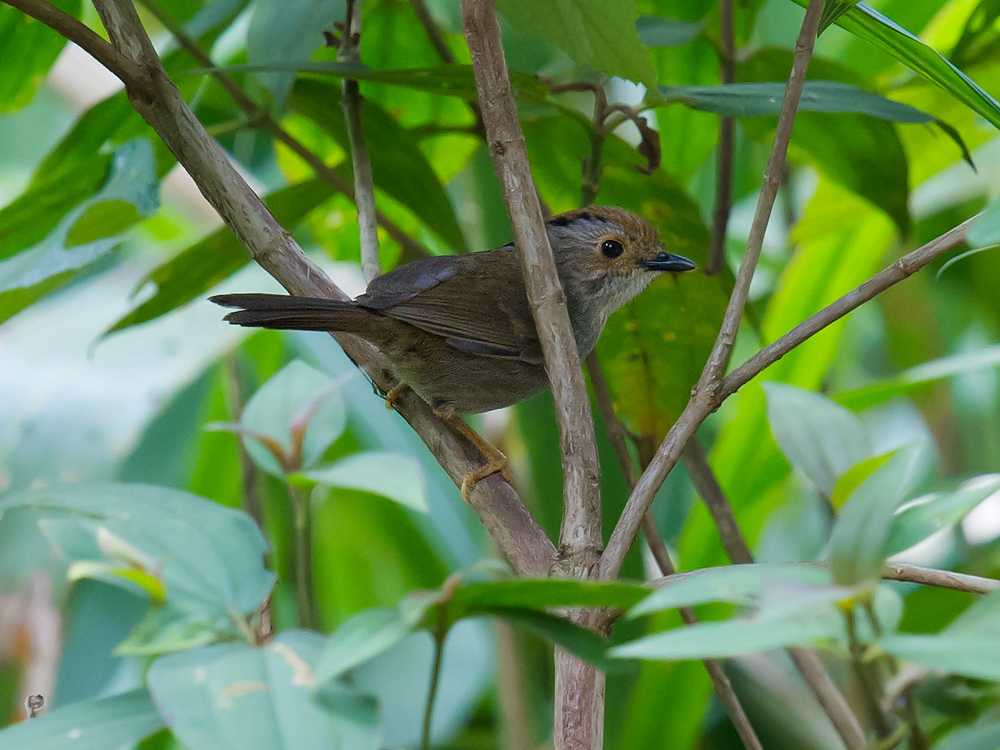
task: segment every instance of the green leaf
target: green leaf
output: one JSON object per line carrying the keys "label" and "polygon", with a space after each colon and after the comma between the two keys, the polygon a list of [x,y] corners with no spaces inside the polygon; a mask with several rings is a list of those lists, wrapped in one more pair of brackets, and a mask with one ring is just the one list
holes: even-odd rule
{"label": "green leaf", "polygon": [[[393,116],[369,99],[364,99],[361,115],[365,137],[369,146],[374,184],[408,208],[457,251],[466,251],[467,247],[452,206],[439,179],[421,150],[419,141],[413,132],[402,127]],[[346,152],[351,149],[340,101],[340,86],[327,81],[302,79],[295,83],[290,100],[291,108],[309,118],[333,137]]]}
{"label": "green leaf", "polygon": [[380,747],[376,707],[373,699],[355,701],[354,706],[367,708],[350,714],[328,712],[310,700],[315,683],[314,667],[324,639],[319,634],[288,630],[258,649],[245,644],[220,644],[162,657],[154,662],[146,675],[149,689],[171,730],[184,744],[192,748],[240,748],[244,750],[300,750],[304,748],[328,748],[332,750],[376,750]]}
{"label": "green leaf", "polygon": [[[295,63],[309,60],[312,51],[325,45],[322,30],[333,30],[335,23],[344,19],[344,0],[312,0],[290,4],[281,0],[255,0],[253,13],[247,33],[246,54],[250,63],[266,67],[272,64]],[[270,93],[275,106],[281,109],[295,77],[294,72],[261,72],[258,76],[262,84]]]}
{"label": "green leaf", "polygon": [[627,613],[630,619],[670,609],[714,602],[726,602],[747,606],[756,605],[760,600],[762,592],[766,589],[789,591],[828,587],[833,584],[829,570],[821,567],[798,564],[745,564],[698,570],[668,579],[665,585],[647,597]]}
{"label": "green leaf", "polygon": [[412,596],[403,600],[397,608],[376,608],[362,611],[342,623],[329,638],[316,668],[316,678],[318,685],[335,680],[346,671],[385,652],[400,642],[415,630],[434,601],[433,597],[421,596]]}
{"label": "green leaf", "polygon": [[917,544],[940,530],[958,523],[975,507],[995,493],[1000,492],[1000,474],[978,476],[965,482],[954,492],[932,494],[909,503],[893,517],[885,551],[888,556],[893,556]]}
{"label": "green leaf", "polygon": [[594,607],[626,609],[634,605],[650,592],[647,588],[637,583],[590,581],[559,579],[515,579],[503,581],[475,582],[461,585],[455,589],[449,600],[449,612],[471,617],[482,611],[504,608],[531,609],[542,611],[552,607]]}
{"label": "green leaf", "polygon": [[929,669],[973,678],[1000,681],[1000,640],[994,632],[984,635],[961,633],[950,633],[947,631],[932,635],[915,635],[903,634],[886,637],[879,642],[881,650],[898,658],[918,663]]}
{"label": "green leaf", "polygon": [[[786,82],[745,82],[710,86],[661,86],[660,91],[666,103],[680,103],[693,109],[712,112],[726,117],[754,117],[778,115],[784,97]],[[935,118],[911,106],[862,89],[852,85],[835,81],[812,80],[804,85],[798,109],[806,112],[852,113],[865,114],[888,121],[901,123],[924,124],[936,122]]]}
{"label": "green leaf", "polygon": [[871,455],[872,445],[867,429],[856,415],[819,394],[789,385],[770,382],[763,384],[767,402],[768,420],[775,440],[792,465],[815,485],[819,491],[831,497],[836,482],[843,473],[863,459]]}
{"label": "green leaf", "polygon": [[[244,513],[182,491],[139,484],[100,484],[15,492],[0,499],[0,514],[17,507],[35,514],[45,529],[62,529],[53,539],[69,559],[111,559],[102,554],[99,535],[106,532],[126,542],[147,560],[155,561],[156,569],[150,572],[163,582],[167,601],[179,610],[203,620],[207,618],[241,616],[257,608],[271,590],[275,577],[262,566],[267,544],[256,524]],[[68,527],[79,527],[75,536]]]}
{"label": "green leaf", "polygon": [[697,37],[705,27],[707,19],[695,23],[691,23],[655,16],[644,15],[637,18],[636,26],[640,39],[645,46],[653,48],[662,47],[679,47],[687,44]]}
{"label": "green leaf", "polygon": [[667,632],[652,635],[611,648],[608,655],[616,658],[637,659],[676,660],[735,657],[782,647],[815,645],[839,637],[843,623],[832,611],[824,614],[801,614],[796,618],[784,618],[776,620],[752,620],[736,618],[720,622],[708,622],[675,628]]}
{"label": "green leaf", "polygon": [[515,28],[550,43],[569,55],[575,63],[592,68],[602,74],[623,77],[652,88],[656,83],[656,72],[637,31],[638,12],[635,0],[553,0],[541,4],[533,0],[500,0],[497,4],[498,9]]}
{"label": "green leaf", "polygon": [[71,747],[75,750],[116,750],[124,746],[130,746],[160,729],[164,723],[146,690],[141,688],[126,693],[81,701],[53,709],[34,719],[0,730],[0,746],[20,750],[48,750]]}
{"label": "green leaf", "polygon": [[994,750],[1000,746],[1000,721],[992,720],[987,720],[972,726],[962,727],[951,731],[935,744],[935,750]]}
{"label": "green leaf", "polygon": [[408,455],[374,452],[366,452],[345,457],[333,464],[297,474],[321,485],[362,491],[386,497],[402,505],[423,513],[429,512],[427,501],[425,477],[418,461]]}
{"label": "green leaf", "polygon": [[974,248],[989,247],[1000,243],[1000,196],[989,203],[979,218],[973,224],[968,231],[967,243]]}
{"label": "green leaf", "polygon": [[[275,476],[284,477],[288,469],[310,468],[320,459],[325,451],[342,433],[346,424],[346,412],[339,384],[327,375],[296,359],[284,367],[269,380],[249,399],[242,413],[240,427],[249,433],[242,436],[249,455],[260,468]],[[257,439],[251,436],[255,433],[264,435],[277,442],[282,448],[287,458],[301,461],[287,468]],[[293,431],[302,431],[300,456],[294,456]]]}
{"label": "green leaf", "polygon": [[[10,5],[0,4],[0,70],[4,71],[0,79],[0,113],[20,108],[30,101],[47,73],[66,43],[66,38],[47,25]],[[78,0],[56,0],[51,4],[73,17],[80,17],[82,3]]]}
{"label": "green leaf", "polygon": [[[139,284],[137,291],[151,282],[157,287],[155,293],[132,311],[120,319],[109,329],[109,333],[154,319],[196,298],[237,271],[250,261],[247,252],[228,228],[223,228],[183,250],[173,258],[154,270]],[[333,188],[323,180],[313,179],[274,191],[265,198],[265,203],[280,224],[289,229],[304,216],[321,204],[334,193]]]}
{"label": "green leaf", "polygon": [[[1000,104],[945,57],[922,41],[917,37],[865,3],[859,3],[836,20],[839,26],[890,55],[914,72],[924,77],[976,112],[996,127],[1000,128]],[[804,8],[809,0],[792,0]]]}
{"label": "green leaf", "polygon": [[[159,205],[156,166],[151,143],[145,139],[136,139],[121,146],[115,154],[108,179],[99,192],[70,211],[47,238],[37,245],[0,262],[0,321],[5,320],[33,301],[60,285],[76,271],[111,251],[121,240],[121,233],[138,220],[155,212]],[[104,206],[98,213],[105,223],[97,224],[86,215],[99,206]]]}
{"label": "green leaf", "polygon": [[931,383],[984,369],[1000,367],[1000,345],[995,345],[968,352],[961,353],[926,362],[908,369],[896,376],[848,391],[842,391],[833,395],[834,400],[852,409],[863,409],[889,400],[898,396],[908,395]]}
{"label": "green leaf", "polygon": [[843,508],[832,532],[830,546],[830,560],[834,581],[845,586],[879,578],[885,559],[886,541],[889,535],[894,512],[910,490],[913,481],[918,474],[922,452],[913,446],[900,451],[878,468],[853,491]]}
{"label": "green leaf", "polygon": [[601,670],[605,672],[623,671],[621,661],[608,658],[607,643],[597,634],[564,618],[535,610],[515,608],[504,608],[492,613],[508,622],[518,625],[547,641],[551,642]]}

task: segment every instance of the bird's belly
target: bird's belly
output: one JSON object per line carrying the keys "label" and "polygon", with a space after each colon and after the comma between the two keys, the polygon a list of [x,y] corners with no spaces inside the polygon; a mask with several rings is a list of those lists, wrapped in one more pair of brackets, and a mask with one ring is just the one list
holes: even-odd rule
{"label": "bird's belly", "polygon": [[543,366],[513,359],[473,355],[456,350],[435,336],[436,341],[420,347],[409,356],[395,358],[394,363],[397,375],[436,411],[463,414],[479,413],[508,406],[539,393],[550,386]]}

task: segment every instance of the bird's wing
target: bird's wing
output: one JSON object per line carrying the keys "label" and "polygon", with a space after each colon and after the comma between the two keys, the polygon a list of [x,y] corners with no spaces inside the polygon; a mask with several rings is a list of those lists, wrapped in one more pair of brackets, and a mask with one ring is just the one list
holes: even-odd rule
{"label": "bird's wing", "polygon": [[358,304],[445,338],[450,347],[473,354],[518,359],[534,363],[542,363],[541,349],[525,294],[519,262],[495,255],[503,250],[470,255],[433,257],[407,264],[373,280],[366,293],[357,299]]}

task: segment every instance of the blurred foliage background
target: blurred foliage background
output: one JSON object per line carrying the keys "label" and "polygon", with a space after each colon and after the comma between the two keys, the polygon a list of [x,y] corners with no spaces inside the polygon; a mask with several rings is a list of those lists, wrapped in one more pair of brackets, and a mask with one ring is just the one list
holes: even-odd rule
{"label": "blurred foliage background", "polygon": [[[246,628],[262,628],[258,606],[273,580],[255,559],[265,541],[218,507],[241,508],[262,526],[277,579],[269,605],[275,641],[312,664],[326,638],[299,630],[294,566],[298,509],[311,506],[315,629],[328,634],[369,608],[392,608],[408,593],[439,588],[451,574],[497,555],[475,515],[399,416],[386,410],[370,386],[325,334],[250,334],[223,324],[212,291],[278,291],[248,259],[109,75],[81,51],[7,5],[0,5],[0,724],[21,719],[28,692],[45,695],[48,707],[94,730],[87,747],[233,747],[235,728],[164,726],[145,691],[182,713],[204,697],[184,688],[189,648],[211,648],[217,663],[245,657]],[[802,13],[790,0],[736,0],[737,82],[774,84],[758,94],[713,101],[707,89],[720,83],[719,17],[715,4],[685,0],[498,2],[523,125],[540,195],[554,213],[579,206],[585,174],[593,174],[592,94],[551,94],[546,84],[602,80],[610,102],[649,106],[647,122],[660,133],[661,162],[651,175],[637,149],[639,133],[627,120],[604,142],[597,203],[622,205],[649,217],[671,249],[705,262],[715,191],[719,112],[738,114],[725,271],[661,279],[609,323],[597,351],[639,456],[659,442],[682,408],[713,342],[750,224]],[[731,398],[699,433],[723,489],[761,562],[823,560],[838,494],[811,474],[795,424],[838,443],[854,460],[919,445],[918,471],[906,500],[1000,468],[1000,261],[988,250],[941,261],[809,340]],[[821,34],[809,74],[856,88],[820,95],[797,118],[785,178],[733,357],[739,362],[904,253],[979,212],[1000,191],[1000,110],[986,92],[956,95],[961,78],[938,85],[901,64],[889,46],[834,26]],[[228,150],[286,228],[351,295],[362,291],[355,207],[261,123],[270,117],[342,177],[351,179],[339,79],[320,65],[296,75],[297,62],[334,60],[322,37],[343,16],[343,0],[163,0],[138,6],[167,68],[199,118]],[[361,77],[378,208],[430,253],[487,249],[511,239],[500,191],[477,124],[467,67],[446,68],[411,4],[397,0],[364,3],[361,59],[374,73]],[[551,733],[552,649],[535,629],[470,617],[448,633],[432,727],[432,746],[465,750],[544,747]],[[320,726],[306,698],[241,747],[417,747],[419,745],[435,641],[428,633],[406,631],[378,656],[353,667],[348,687],[329,694],[320,743],[303,728]],[[607,748],[738,748],[698,661],[644,661],[608,678]],[[868,4],[924,41],[993,95],[1000,92],[1000,5],[992,0],[878,1]],[[551,398],[547,394],[473,422],[510,456],[521,495],[555,539],[561,514],[561,469]],[[804,688],[780,655],[753,655],[732,663],[732,679],[767,748],[838,747],[820,709],[800,697]],[[996,687],[987,677],[948,667],[919,684],[927,742],[947,748],[997,747]],[[987,576],[1000,572],[1000,494],[977,496],[907,541],[905,560]],[[707,513],[679,466],[661,490],[652,511],[681,571],[727,562]],[[973,602],[973,595],[912,585],[892,585],[899,634],[940,632]],[[312,477],[288,478],[252,438],[245,445],[226,426],[238,422],[286,441],[293,417],[317,398],[321,415],[309,425]],[[170,32],[177,25],[259,104],[242,111]],[[427,0],[450,55],[467,65],[457,1]],[[606,535],[628,493],[600,428]],[[655,570],[637,544],[623,577],[645,581]],[[78,0],[55,3],[90,26],[101,29],[93,7]],[[395,239],[382,235],[383,266],[392,267],[404,253]],[[576,23],[604,38],[588,59]],[[648,623],[623,622],[615,642],[642,635]],[[830,656],[833,673],[849,685],[843,654]],[[972,245],[988,247],[997,241],[992,223]],[[55,734],[18,747],[62,747]],[[281,670],[262,656],[254,668],[275,678]],[[176,570],[161,562],[190,555],[191,569]]]}

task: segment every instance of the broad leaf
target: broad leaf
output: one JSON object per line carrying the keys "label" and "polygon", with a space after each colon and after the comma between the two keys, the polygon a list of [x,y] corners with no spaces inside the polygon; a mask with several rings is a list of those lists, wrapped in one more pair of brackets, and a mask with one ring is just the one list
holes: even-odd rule
{"label": "broad leaf", "polygon": [[819,491],[831,497],[837,481],[843,473],[860,461],[870,456],[873,450],[867,429],[856,415],[819,394],[789,385],[771,382],[763,384],[767,400],[768,420],[775,440],[792,465],[815,485]]}
{"label": "broad leaf", "polygon": [[885,551],[888,556],[897,554],[917,544],[940,530],[958,523],[974,508],[992,495],[1000,491],[1000,474],[980,476],[963,483],[957,490],[947,493],[937,493],[917,499],[908,504],[893,517]]}
{"label": "broad leaf", "polygon": [[[0,112],[6,112],[23,106],[30,101],[47,73],[66,43],[66,38],[50,27],[11,5],[0,4],[0,70],[4,71],[0,79]],[[79,17],[82,5],[81,0],[55,0],[50,4],[72,16]]]}
{"label": "broad leaf", "polygon": [[620,76],[651,87],[656,84],[656,72],[636,29],[638,14],[635,0],[553,0],[541,4],[533,0],[500,0],[497,4],[498,9],[515,28],[548,42],[565,52],[577,64],[589,67],[605,75]]}
{"label": "broad leaf", "polygon": [[300,750],[304,747],[331,750],[376,750],[380,747],[375,700],[357,697],[352,706],[353,710],[334,713],[323,709],[310,699],[316,683],[314,668],[323,640],[321,635],[299,631],[283,632],[263,647],[258,648],[245,644],[219,644],[163,657],[155,661],[146,675],[149,689],[172,731],[190,750],[208,750],[218,748],[240,748],[244,750]]}
{"label": "broad leaf", "polygon": [[894,512],[912,488],[912,484],[919,471],[918,463],[922,455],[921,450],[912,447],[902,450],[879,467],[852,492],[833,529],[830,545],[831,568],[835,582],[845,585],[855,584],[879,577],[886,558],[886,542],[889,536]]}
{"label": "broad leaf", "polygon": [[[313,50],[324,46],[323,29],[333,31],[335,23],[344,19],[344,0],[312,0],[290,4],[281,0],[255,0],[253,12],[247,33],[246,52],[250,63],[266,67],[272,64],[296,63],[309,60]],[[295,77],[295,72],[263,72],[258,74],[260,81],[270,93],[276,107],[281,108]]]}
{"label": "broad leaf", "polygon": [[325,486],[363,491],[386,497],[414,510],[425,513],[429,511],[427,501],[425,477],[418,461],[408,455],[376,452],[366,452],[348,456],[331,465],[316,468],[296,475]]}
{"label": "broad leaf", "polygon": [[[0,514],[17,507],[32,513],[52,530],[54,521],[61,527],[61,533],[50,538],[70,560],[87,559],[114,561],[106,544],[102,547],[100,536],[110,534],[134,548],[133,565],[142,557],[153,569],[144,571],[162,581],[167,601],[175,608],[201,620],[242,616],[257,608],[270,591],[275,577],[262,566],[268,543],[248,515],[179,490],[143,485],[121,484],[100,484],[18,492],[0,498]],[[78,530],[72,535],[66,524],[73,525]],[[125,578],[120,585],[132,586]]]}
{"label": "broad leaf", "polygon": [[0,747],[22,750],[51,750],[55,748],[71,747],[75,750],[117,750],[124,746],[131,746],[160,729],[164,724],[148,692],[141,688],[125,693],[77,702],[51,710],[34,719],[0,730]]}
{"label": "broad leaf", "polygon": [[696,23],[692,23],[656,16],[643,15],[638,17],[636,24],[639,37],[644,45],[648,47],[678,47],[687,44],[700,34],[705,26],[705,20]]}
{"label": "broad leaf", "polygon": [[[288,364],[263,385],[248,401],[243,411],[240,426],[248,453],[260,468],[276,476],[283,477],[287,471],[313,467],[329,446],[342,434],[346,423],[346,412],[339,384],[327,375],[297,360]],[[277,458],[255,435],[266,436],[280,445],[286,457],[297,462],[284,466]]]}
{"label": "broad leaf", "polygon": [[902,634],[886,637],[879,642],[880,649],[897,658],[916,662],[930,670],[1000,682],[1000,640],[995,633],[976,635],[945,632],[932,635],[918,635]]}
{"label": "broad leaf", "polygon": [[111,251],[122,239],[121,234],[135,223],[155,212],[159,205],[156,169],[152,145],[147,139],[137,139],[122,146],[115,154],[108,179],[99,192],[72,209],[46,238],[36,245],[0,262],[0,322],[69,279],[73,273]]}

